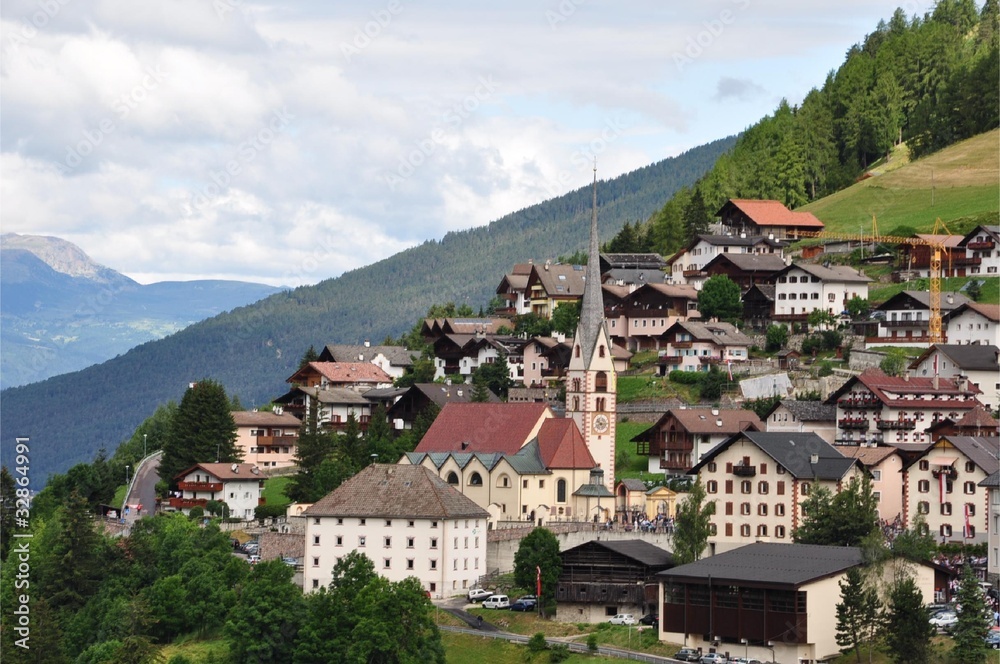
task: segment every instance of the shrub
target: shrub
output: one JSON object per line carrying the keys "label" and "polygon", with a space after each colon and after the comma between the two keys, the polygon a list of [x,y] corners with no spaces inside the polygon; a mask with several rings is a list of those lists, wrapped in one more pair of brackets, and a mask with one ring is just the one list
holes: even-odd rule
{"label": "shrub", "polygon": [[598,652],[598,641],[597,636],[594,632],[588,635],[586,642],[589,652]]}
{"label": "shrub", "polygon": [[695,385],[700,384],[703,379],[704,374],[700,372],[692,372],[688,371],[674,370],[669,373],[668,378],[670,381],[687,385]]}
{"label": "shrub", "polygon": [[528,641],[527,646],[529,652],[534,653],[542,652],[548,648],[544,633],[538,632],[533,635]]}
{"label": "shrub", "polygon": [[828,361],[825,361],[820,364],[820,367],[818,373],[818,377],[823,377],[828,376],[833,374],[833,367],[832,363]]}
{"label": "shrub", "polygon": [[198,520],[204,517],[204,509],[199,506],[194,506],[189,511],[189,518],[193,520]]}
{"label": "shrub", "polygon": [[275,518],[285,516],[288,506],[287,504],[267,504],[263,505],[258,505],[255,509],[255,519]]}
{"label": "shrub", "polygon": [[549,657],[549,661],[555,663],[564,661],[570,657],[570,653],[567,644],[553,644],[551,647]]}
{"label": "shrub", "polygon": [[806,337],[802,342],[801,349],[802,355],[812,355],[822,350],[823,350],[823,341],[822,337],[815,335]]}
{"label": "shrub", "polygon": [[821,333],[823,343],[823,347],[827,350],[834,350],[841,345],[844,336],[839,332],[835,330],[826,330]]}
{"label": "shrub", "polygon": [[770,352],[776,351],[782,349],[787,345],[789,333],[788,328],[784,325],[771,325],[767,328],[766,335],[766,350]]}

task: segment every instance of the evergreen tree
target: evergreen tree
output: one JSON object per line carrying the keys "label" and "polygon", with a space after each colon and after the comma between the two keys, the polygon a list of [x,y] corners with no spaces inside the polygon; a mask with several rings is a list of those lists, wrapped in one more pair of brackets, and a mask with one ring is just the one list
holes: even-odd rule
{"label": "evergreen tree", "polygon": [[433,356],[428,350],[418,358],[414,359],[412,365],[406,368],[405,374],[394,381],[394,386],[401,388],[411,387],[415,384],[422,383],[429,383],[434,381],[436,373],[436,369]]}
{"label": "evergreen tree", "polygon": [[473,380],[473,389],[470,400],[475,403],[484,403],[489,401],[491,393],[484,380]]}
{"label": "evergreen tree", "polygon": [[318,361],[319,355],[312,344],[310,345],[300,361],[298,367],[300,370],[306,367],[309,363]]}
{"label": "evergreen tree", "polygon": [[5,561],[14,530],[16,511],[16,487],[13,477],[8,470],[7,466],[3,466],[0,470],[0,562]]}
{"label": "evergreen tree", "polygon": [[367,430],[365,434],[370,454],[377,454],[380,462],[385,463],[393,463],[398,460],[400,454],[397,450],[394,433],[391,425],[388,420],[387,409],[384,403],[379,403],[372,413]]}
{"label": "evergreen tree", "polygon": [[57,513],[57,523],[54,541],[39,565],[38,585],[40,594],[63,616],[68,616],[81,609],[90,597],[97,592],[104,571],[101,564],[102,540],[95,530],[92,516],[85,501],[76,492],[72,492],[66,503]]}
{"label": "evergreen tree", "polygon": [[473,384],[482,384],[503,400],[506,400],[510,388],[514,383],[510,376],[507,355],[501,352],[494,362],[481,364],[472,375]]}
{"label": "evergreen tree", "polygon": [[298,469],[286,488],[285,493],[294,502],[314,502],[324,495],[319,480],[319,470],[324,461],[330,458],[335,450],[332,434],[322,430],[319,421],[319,403],[316,398],[310,397],[307,404],[306,416],[303,421],[297,441],[297,448],[295,463]]}
{"label": "evergreen tree", "polygon": [[964,664],[981,664],[986,661],[989,651],[986,646],[985,640],[993,621],[981,588],[970,563],[967,561],[963,566],[957,595],[958,619],[952,633],[955,643],[952,658]]}
{"label": "evergreen tree", "polygon": [[864,576],[860,567],[853,567],[846,573],[846,578],[840,581],[841,600],[836,607],[837,624],[836,640],[844,652],[854,650],[859,664],[861,663],[861,646],[867,643],[870,653],[879,630],[881,619],[881,603],[874,588],[866,587]]}
{"label": "evergreen tree", "polygon": [[913,579],[908,576],[894,582],[890,589],[888,600],[889,605],[885,627],[885,641],[890,658],[897,664],[929,664],[930,642],[934,630],[929,621],[924,607],[922,594]]}
{"label": "evergreen tree", "polygon": [[674,534],[674,557],[676,565],[681,565],[699,560],[707,544],[711,526],[711,517],[715,514],[716,508],[715,500],[705,503],[706,493],[700,479],[695,482],[687,496],[677,507]]}
{"label": "evergreen tree", "polygon": [[706,205],[700,189],[696,188],[690,200],[683,210],[683,219],[685,235],[685,241],[690,242],[699,234],[706,233],[712,220]]}
{"label": "evergreen tree", "polygon": [[243,454],[236,444],[237,428],[230,411],[230,404],[222,385],[212,380],[201,380],[186,391],[173,419],[169,434],[163,448],[163,455],[159,469],[160,479],[172,485],[175,483],[177,474],[197,463],[216,462],[227,463],[240,462]]}
{"label": "evergreen tree", "polygon": [[536,527],[522,540],[514,557],[514,580],[519,587],[535,589],[539,573],[541,577],[541,595],[538,600],[547,614],[555,609],[555,591],[562,568],[562,562],[558,540],[552,532],[545,528]]}

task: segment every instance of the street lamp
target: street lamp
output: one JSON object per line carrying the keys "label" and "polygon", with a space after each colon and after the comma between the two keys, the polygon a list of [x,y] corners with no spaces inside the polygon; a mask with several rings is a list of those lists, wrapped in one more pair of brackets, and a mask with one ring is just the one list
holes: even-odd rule
{"label": "street lamp", "polygon": [[147,434],[143,433],[144,446],[143,450],[144,448],[143,458],[145,458],[147,451]]}
{"label": "street lamp", "polygon": [[748,656],[748,639],[746,638],[741,638],[741,643],[744,644],[745,648],[745,659],[749,659]]}
{"label": "street lamp", "polygon": [[769,641],[767,643],[767,647],[770,649],[771,653],[771,662],[775,661],[774,647],[774,643]]}
{"label": "street lamp", "polygon": [[130,467],[131,466],[127,465],[125,467],[125,471],[126,485],[128,485],[129,481],[129,473]]}

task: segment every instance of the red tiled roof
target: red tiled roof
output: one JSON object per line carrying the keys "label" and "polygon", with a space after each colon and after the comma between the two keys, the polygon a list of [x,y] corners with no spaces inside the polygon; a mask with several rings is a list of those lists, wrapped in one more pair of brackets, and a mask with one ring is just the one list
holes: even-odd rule
{"label": "red tiled roof", "polygon": [[956,422],[956,426],[966,428],[984,428],[997,429],[1000,424],[983,406],[977,404],[975,408],[967,413]]}
{"label": "red tiled roof", "polygon": [[541,418],[552,415],[546,403],[456,403],[452,402],[445,405],[414,451],[418,453],[439,452],[476,452],[514,454],[527,442],[532,431]]}
{"label": "red tiled roof", "polygon": [[781,202],[772,200],[729,199],[731,203],[745,214],[755,223],[760,226],[784,226],[823,229],[825,225],[810,212],[794,212],[787,209]]}
{"label": "red tiled roof", "polygon": [[592,469],[597,465],[584,440],[574,420],[567,418],[550,418],[543,422],[537,437],[542,461],[546,468],[571,468]]}
{"label": "red tiled roof", "polygon": [[[880,399],[887,402],[894,401],[886,395],[885,391],[895,394],[959,395],[971,396],[982,393],[978,388],[970,384],[966,390],[960,390],[952,378],[939,378],[938,388],[934,388],[934,377],[900,377],[890,376],[878,369],[872,368],[865,370],[856,379],[874,392]],[[958,403],[948,401],[949,408]],[[908,400],[904,403],[913,403]]]}
{"label": "red tiled roof", "polygon": [[[671,415],[677,420],[686,431],[697,434],[735,434],[748,428],[753,428],[760,431],[765,428],[758,416],[752,410],[742,409],[719,409],[717,416],[708,408],[692,408],[682,409],[676,408],[667,412],[662,420]],[[718,420],[722,420],[722,426],[717,425]]]}
{"label": "red tiled roof", "polygon": [[393,379],[379,367],[369,362],[310,362],[309,367],[316,371],[331,383],[343,384],[356,383],[392,383]]}

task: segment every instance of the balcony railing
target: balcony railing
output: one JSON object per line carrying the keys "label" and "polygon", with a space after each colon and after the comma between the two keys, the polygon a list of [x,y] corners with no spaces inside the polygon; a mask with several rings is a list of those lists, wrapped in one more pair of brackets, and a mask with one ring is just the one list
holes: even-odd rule
{"label": "balcony railing", "polygon": [[223,484],[214,482],[185,482],[183,481],[178,483],[178,489],[182,491],[201,492],[219,492],[223,490]]}
{"label": "balcony railing", "polygon": [[687,269],[683,271],[683,275],[685,278],[689,277],[693,277],[701,275],[702,271],[701,269]]}
{"label": "balcony railing", "polygon": [[683,356],[677,355],[663,355],[658,358],[658,363],[672,365],[677,364],[681,364],[683,360]]}
{"label": "balcony railing", "polygon": [[[900,336],[896,337],[890,336],[866,336],[865,339],[866,344],[882,344],[891,345],[921,343],[931,343],[931,337],[928,335],[915,335],[913,336]],[[940,343],[947,343],[947,338]]]}
{"label": "balcony railing", "polygon": [[195,507],[200,507],[204,508],[207,504],[207,499],[193,499],[172,497],[168,499],[168,504],[171,508],[178,509],[189,509]]}
{"label": "balcony railing", "polygon": [[968,249],[973,250],[992,250],[995,246],[993,240],[985,240],[983,241],[974,241],[970,242],[966,245]]}
{"label": "balcony railing", "polygon": [[911,430],[916,428],[916,420],[905,419],[903,420],[880,420],[875,424],[879,430]]}
{"label": "balcony railing", "polygon": [[737,464],[732,467],[732,474],[742,477],[752,477],[756,475],[756,467],[752,465],[747,465]]}
{"label": "balcony railing", "polygon": [[869,420],[861,418],[843,418],[838,421],[839,428],[844,429],[860,429],[867,430],[869,427]]}
{"label": "balcony railing", "polygon": [[845,397],[838,400],[838,405],[844,408],[878,408],[882,406],[882,402],[878,398],[873,395],[868,396],[863,396]]}
{"label": "balcony railing", "polygon": [[929,320],[917,319],[911,320],[896,320],[882,321],[880,322],[881,326],[889,328],[894,328],[909,327],[926,329],[929,325]]}
{"label": "balcony railing", "polygon": [[257,446],[291,446],[296,445],[298,441],[297,436],[286,435],[278,436],[270,436],[262,435],[256,437]]}
{"label": "balcony railing", "polygon": [[673,348],[678,349],[687,349],[692,347],[693,342],[689,341],[677,341],[679,342],[674,342],[670,344]]}

